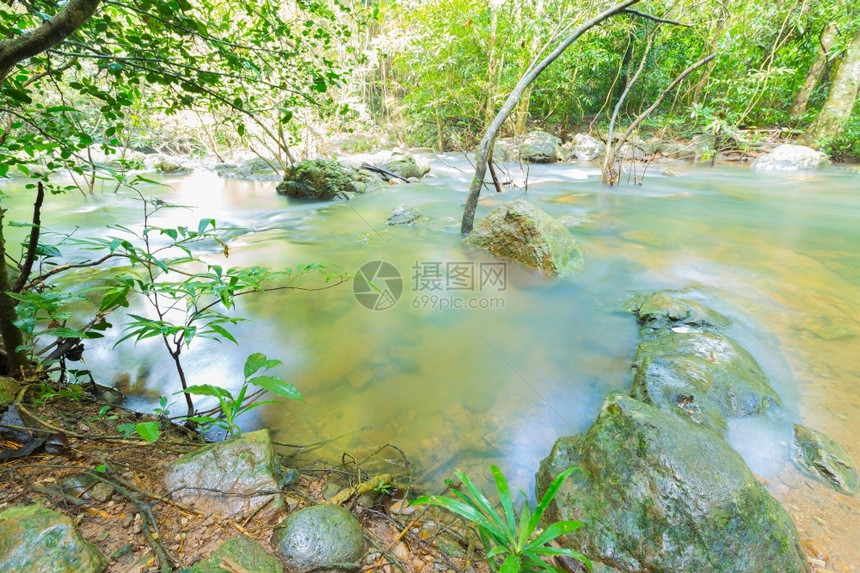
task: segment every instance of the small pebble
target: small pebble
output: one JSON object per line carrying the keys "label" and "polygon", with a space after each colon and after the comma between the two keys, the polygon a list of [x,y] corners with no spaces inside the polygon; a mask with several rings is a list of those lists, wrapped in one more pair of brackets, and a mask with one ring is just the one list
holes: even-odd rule
{"label": "small pebble", "polygon": [[180,520],[180,526],[183,528],[187,528],[188,524],[188,518],[183,516]]}
{"label": "small pebble", "polygon": [[121,521],[121,525],[125,528],[130,528],[134,521],[134,517],[131,513],[127,513],[122,516]]}
{"label": "small pebble", "polygon": [[134,524],[133,530],[132,530],[134,534],[140,534],[142,531],[142,526],[140,522],[138,522]]}

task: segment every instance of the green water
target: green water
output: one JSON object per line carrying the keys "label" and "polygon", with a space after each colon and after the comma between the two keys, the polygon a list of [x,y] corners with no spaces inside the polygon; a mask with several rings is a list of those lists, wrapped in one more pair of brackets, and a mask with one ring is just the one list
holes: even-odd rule
{"label": "green water", "polygon": [[[172,189],[145,191],[194,209],[173,210],[157,223],[194,225],[201,216],[254,232],[235,232],[226,262],[215,245],[205,258],[223,266],[257,264],[279,267],[321,261],[351,273],[369,261],[389,261],[403,277],[403,291],[396,305],[386,310],[371,311],[357,303],[350,284],[318,292],[288,291],[243,298],[238,312],[252,319],[234,329],[241,345],[195,342],[184,358],[192,382],[236,387],[245,355],[260,351],[285,362],[278,373],[295,383],[307,401],[264,409],[245,424],[268,426],[281,443],[318,446],[298,451],[302,460],[339,460],[345,452],[371,469],[403,469],[402,457],[392,447],[373,455],[382,445],[395,444],[409,459],[422,486],[437,487],[458,468],[487,480],[489,463],[498,464],[518,487],[529,488],[538,464],[558,436],[587,430],[608,390],[629,388],[627,372],[637,344],[634,319],[616,309],[631,290],[686,289],[736,322],[730,333],[754,355],[786,403],[787,418],[828,433],[860,461],[860,353],[860,175],[836,169],[803,175],[758,174],[745,167],[692,168],[672,166],[678,177],[668,177],[652,166],[644,187],[603,188],[596,169],[573,165],[531,166],[528,188],[483,196],[477,218],[502,202],[522,197],[566,222],[583,247],[586,264],[581,274],[549,280],[511,264],[505,266],[503,291],[498,284],[479,285],[478,272],[491,258],[460,243],[459,220],[470,175],[466,161],[447,156],[422,183],[393,186],[346,203],[297,203],[275,195],[273,183],[242,183],[204,174],[166,180]],[[786,459],[786,442],[761,436],[752,425],[740,423],[733,426],[733,442],[791,512],[803,536],[817,539],[848,572],[860,562],[860,501],[801,478]],[[145,411],[176,388],[175,376],[157,343],[112,348],[116,333],[101,343],[87,343],[86,364],[101,381],[124,373],[146,385],[148,394],[131,400]],[[42,220],[56,231],[101,234],[104,224],[132,221],[140,208],[121,196],[103,192],[88,200],[77,196],[51,198]],[[443,281],[440,290],[429,290],[434,266],[475,272],[474,288],[456,291]],[[387,228],[386,214],[404,202],[429,218],[417,227]],[[9,218],[26,219],[26,203],[12,202]],[[438,308],[455,304],[482,308]]]}

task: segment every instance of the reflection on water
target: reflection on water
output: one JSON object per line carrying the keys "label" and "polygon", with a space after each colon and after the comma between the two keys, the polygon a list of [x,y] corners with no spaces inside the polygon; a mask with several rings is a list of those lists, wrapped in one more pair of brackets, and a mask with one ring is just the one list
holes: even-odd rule
{"label": "reflection on water", "polygon": [[[280,374],[297,384],[307,401],[264,409],[258,419],[245,422],[271,427],[280,442],[321,445],[303,456],[338,460],[345,451],[360,459],[388,442],[399,446],[417,467],[419,481],[434,488],[460,468],[487,479],[489,463],[499,464],[518,487],[529,487],[538,464],[558,436],[587,430],[608,391],[629,389],[628,370],[637,342],[633,318],[617,311],[619,301],[631,290],[693,288],[706,304],[735,319],[730,334],[756,357],[787,405],[787,418],[827,433],[860,461],[860,364],[857,353],[860,307],[860,205],[858,175],[836,170],[802,175],[757,174],[746,168],[690,169],[676,177],[648,176],[645,187],[613,190],[600,187],[598,170],[567,165],[532,168],[526,198],[566,223],[583,245],[586,267],[578,276],[548,280],[508,264],[503,290],[476,283],[469,288],[433,290],[425,272],[434,264],[471,266],[474,272],[491,259],[461,244],[457,228],[469,177],[467,163],[450,158],[433,164],[433,176],[418,184],[396,186],[341,204],[296,203],[274,195],[274,184],[230,181],[202,174],[168,180],[173,189],[156,191],[164,200],[197,207],[160,213],[158,225],[194,224],[201,216],[253,231],[235,231],[228,262],[214,248],[207,258],[222,265],[257,264],[279,267],[320,261],[352,273],[369,260],[392,262],[404,279],[400,302],[387,311],[371,311],[356,303],[349,284],[318,292],[290,291],[243,298],[239,311],[253,320],[235,328],[240,347],[196,341],[185,357],[192,382],[238,386],[244,356],[259,351],[284,361]],[[786,431],[741,421],[732,425],[733,442],[794,516],[803,537],[815,538],[847,572],[860,562],[860,502],[801,477],[786,459]],[[122,372],[146,385],[152,397],[136,399],[144,410],[175,389],[174,376],[157,342],[112,349],[113,338],[87,345],[87,365],[104,381]],[[85,201],[78,197],[53,198],[42,220],[62,232],[100,233],[103,225],[134,220],[140,209],[119,195],[102,195]],[[417,227],[386,227],[386,214],[402,202],[418,209],[427,219]],[[524,195],[520,190],[482,197],[479,218],[499,203]],[[496,300],[491,308],[438,310],[453,300]],[[12,219],[27,218],[23,201]]]}

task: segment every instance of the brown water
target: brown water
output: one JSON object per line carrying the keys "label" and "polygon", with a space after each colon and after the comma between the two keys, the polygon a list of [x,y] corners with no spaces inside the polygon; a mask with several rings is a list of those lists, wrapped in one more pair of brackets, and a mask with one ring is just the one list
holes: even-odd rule
{"label": "brown water", "polygon": [[[679,177],[665,177],[653,168],[642,188],[603,189],[597,170],[567,165],[531,168],[528,190],[483,197],[479,218],[501,202],[523,196],[556,217],[564,217],[583,248],[587,263],[582,273],[562,279],[544,279],[513,265],[506,266],[504,291],[497,281],[480,285],[480,271],[494,261],[461,245],[458,220],[470,174],[464,160],[433,161],[434,177],[333,204],[296,203],[274,195],[274,184],[228,181],[206,173],[168,180],[173,189],[146,191],[195,209],[174,211],[159,223],[193,225],[202,216],[255,231],[235,234],[228,262],[219,257],[216,245],[206,259],[225,265],[260,264],[276,267],[324,261],[352,273],[369,260],[392,262],[403,277],[403,294],[392,308],[373,312],[358,304],[349,285],[315,293],[294,291],[264,294],[242,300],[239,311],[253,320],[234,329],[241,346],[195,343],[185,357],[192,382],[238,386],[244,356],[259,351],[285,361],[279,373],[296,384],[307,401],[269,408],[244,423],[272,427],[277,441],[318,446],[302,452],[304,459],[340,459],[344,452],[360,460],[388,443],[398,446],[415,466],[420,483],[435,488],[458,468],[486,481],[489,463],[499,464],[515,485],[529,490],[539,462],[558,436],[587,430],[609,390],[629,390],[628,369],[637,344],[634,318],[616,310],[628,291],[685,288],[736,322],[729,333],[754,355],[786,403],[787,419],[826,432],[860,461],[860,175],[835,169],[804,175],[757,174],[746,168],[676,168]],[[742,421],[732,426],[732,442],[792,514],[803,538],[812,538],[829,552],[828,566],[851,572],[860,569],[860,497],[842,495],[800,475],[788,460],[785,432]],[[111,349],[116,333],[101,344],[88,343],[87,364],[102,381],[124,371],[146,383],[153,397],[133,401],[145,411],[176,388],[175,377],[157,343]],[[43,218],[52,229],[97,234],[104,224],[132,221],[140,209],[120,195],[105,193],[87,201],[75,196],[52,198]],[[386,214],[405,202],[434,220],[418,227],[387,228]],[[450,266],[450,272],[476,273],[473,288],[449,277],[436,291],[432,271]],[[373,457],[377,465],[403,466],[399,453],[389,448]],[[8,218],[24,220],[29,207],[14,200]],[[438,309],[455,301],[482,308]]]}

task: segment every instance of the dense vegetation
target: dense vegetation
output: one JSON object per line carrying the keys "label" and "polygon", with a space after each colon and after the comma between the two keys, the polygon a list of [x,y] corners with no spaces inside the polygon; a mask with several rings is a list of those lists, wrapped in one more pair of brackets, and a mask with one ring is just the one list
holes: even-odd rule
{"label": "dense vegetation", "polygon": [[[33,229],[20,261],[6,268],[11,252],[0,237],[0,327],[13,375],[24,375],[31,358],[23,347],[36,331],[21,316],[28,293],[50,289],[41,276],[32,276],[35,262],[60,254],[39,242],[39,204],[53,193],[78,190],[91,193],[98,177],[133,186],[125,174],[124,151],[130,149],[219,156],[229,149],[247,149],[283,166],[304,155],[325,151],[331,135],[349,133],[350,150],[370,149],[383,140],[438,149],[473,149],[516,84],[587,19],[613,5],[558,0],[402,0],[382,3],[260,0],[216,2],[209,0],[37,0],[4,3],[0,16],[0,175],[23,177],[38,197]],[[641,125],[642,133],[686,137],[699,133],[718,133],[740,147],[759,137],[801,138],[841,159],[860,156],[860,109],[853,105],[860,82],[860,11],[848,0],[769,2],[626,1],[625,8],[588,30],[524,89],[501,132],[511,134],[539,127],[566,138],[582,130],[604,136],[614,112],[618,129],[647,109],[685,69],[713,53],[670,94]],[[141,257],[153,285],[163,268],[149,246],[109,242],[107,256]],[[174,241],[192,240],[215,231],[202,221],[197,235],[187,229],[153,229]],[[136,284],[117,290],[115,280],[101,312],[121,304]],[[224,277],[208,268],[210,295]],[[181,323],[178,349],[194,325]],[[119,161],[97,164],[96,156],[115,153]],[[71,174],[74,185],[59,184],[55,174]]]}

